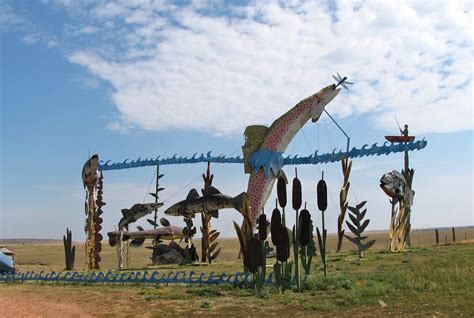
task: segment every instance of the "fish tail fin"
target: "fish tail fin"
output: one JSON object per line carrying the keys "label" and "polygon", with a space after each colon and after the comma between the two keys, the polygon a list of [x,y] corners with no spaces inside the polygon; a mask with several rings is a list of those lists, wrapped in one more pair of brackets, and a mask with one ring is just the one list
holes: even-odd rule
{"label": "fish tail fin", "polygon": [[112,232],[108,233],[107,234],[109,238],[109,244],[112,248],[113,247],[117,245],[117,234]]}
{"label": "fish tail fin", "polygon": [[242,193],[233,199],[232,202],[235,209],[240,212],[244,219],[244,223],[246,222],[251,225],[251,208],[249,204],[248,196],[246,192],[242,192]]}
{"label": "fish tail fin", "polygon": [[232,199],[232,204],[234,208],[242,214],[244,214],[245,206],[247,204],[248,200],[247,194],[246,192],[242,192],[242,193]]}
{"label": "fish tail fin", "polygon": [[138,247],[142,246],[145,241],[145,238],[137,238],[130,241],[130,246],[133,247]]}

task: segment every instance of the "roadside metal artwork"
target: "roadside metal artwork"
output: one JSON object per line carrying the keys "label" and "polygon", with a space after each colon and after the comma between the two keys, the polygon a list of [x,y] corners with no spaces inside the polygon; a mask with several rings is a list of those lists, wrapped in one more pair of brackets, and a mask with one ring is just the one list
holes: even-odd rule
{"label": "roadside metal artwork", "polygon": [[364,244],[364,240],[368,237],[362,235],[367,227],[370,221],[369,219],[364,220],[365,214],[366,216],[367,209],[361,210],[365,205],[367,201],[363,201],[354,207],[348,206],[350,212],[349,217],[352,222],[346,221],[346,225],[350,230],[353,233],[354,237],[348,235],[344,235],[347,239],[356,245],[358,249],[358,255],[359,259],[364,257],[364,251],[368,250],[375,242],[375,240],[371,240],[365,243]]}
{"label": "roadside metal artwork", "polygon": [[352,165],[352,161],[346,158],[342,158],[341,161],[343,176],[344,177],[342,186],[340,192],[339,199],[339,203],[340,213],[338,217],[337,223],[338,227],[338,240],[336,252],[340,252],[345,231],[343,228],[345,217],[348,205],[347,198],[349,192],[350,186],[349,178],[351,170]]}
{"label": "roadside metal artwork", "polygon": [[63,241],[65,252],[65,260],[66,270],[71,271],[69,270],[73,270],[74,266],[75,256],[75,246],[73,246],[72,237],[72,232],[67,228],[66,236],[63,236]]}

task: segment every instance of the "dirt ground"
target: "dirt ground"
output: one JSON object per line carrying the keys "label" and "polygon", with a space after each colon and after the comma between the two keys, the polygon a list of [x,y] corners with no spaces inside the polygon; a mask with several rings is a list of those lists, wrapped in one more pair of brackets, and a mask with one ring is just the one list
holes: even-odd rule
{"label": "dirt ground", "polygon": [[54,317],[77,316],[85,317],[90,316],[87,311],[85,311],[83,307],[75,303],[60,302],[46,298],[39,293],[34,295],[29,294],[28,297],[22,297],[18,295],[11,295],[9,290],[5,295],[6,289],[0,289],[0,306],[3,317],[32,317],[37,316]]}
{"label": "dirt ground", "polygon": [[[433,246],[434,232],[413,231],[412,241],[422,245],[404,253],[393,254],[384,251],[386,233],[371,234],[382,242],[361,262],[357,261],[350,245],[346,244],[346,252],[328,254],[330,279],[322,277],[322,265],[318,258],[314,259],[313,275],[315,280],[308,290],[302,293],[288,291],[284,293],[271,291],[269,295],[257,296],[254,290],[229,286],[151,285],[95,285],[51,283],[0,283],[0,317],[131,317],[242,316],[329,316],[371,317],[416,315],[427,316],[459,316],[474,317],[471,300],[474,295],[474,274],[472,264],[474,260],[474,239],[462,240],[466,236],[471,237],[473,229],[469,228],[462,231],[461,240],[458,244]],[[41,244],[23,244],[8,244],[16,253],[16,260],[20,271],[34,270],[59,271],[64,268],[64,254],[62,245],[56,242]],[[228,253],[223,260],[210,265],[198,264],[191,267],[180,267],[180,270],[203,272],[225,272],[230,273],[241,270],[241,262],[234,259],[238,249],[237,240],[223,240],[222,245],[227,247]],[[107,246],[104,251],[104,270],[115,268],[115,250]],[[146,265],[149,250],[142,248],[134,251],[135,268]],[[176,269],[165,265],[161,267],[146,267],[162,272]],[[441,237],[445,238],[450,232],[446,230]]]}

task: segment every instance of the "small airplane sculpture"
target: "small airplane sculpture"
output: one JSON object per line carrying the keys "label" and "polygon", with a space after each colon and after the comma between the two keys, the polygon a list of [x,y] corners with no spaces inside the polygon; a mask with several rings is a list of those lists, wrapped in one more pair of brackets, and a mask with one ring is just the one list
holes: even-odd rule
{"label": "small airplane sculpture", "polygon": [[331,76],[336,80],[337,84],[335,87],[336,88],[340,85],[346,89],[346,90],[350,90],[349,89],[346,85],[346,84],[351,85],[355,84],[347,81],[347,77],[343,77],[342,79],[338,72],[337,74],[337,77],[334,75]]}

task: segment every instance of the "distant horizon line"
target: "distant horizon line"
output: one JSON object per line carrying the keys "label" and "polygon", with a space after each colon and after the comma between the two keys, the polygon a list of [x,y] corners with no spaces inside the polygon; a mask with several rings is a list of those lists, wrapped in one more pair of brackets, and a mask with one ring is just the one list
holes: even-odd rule
{"label": "distant horizon line", "polygon": [[[62,241],[62,238],[30,238],[26,237],[24,238],[0,238],[0,244],[5,244],[4,240],[5,241],[35,241],[39,242],[58,241]],[[474,228],[474,225],[467,225],[465,226],[446,226],[440,227],[420,228],[412,229],[411,232],[418,231],[422,231],[443,230],[448,230],[453,228],[458,229],[467,229]],[[389,232],[389,229],[384,229],[382,230],[374,230],[366,231],[366,233],[374,233]],[[233,239],[237,238],[237,236],[225,236],[220,239]],[[328,235],[332,236],[333,235],[337,235],[337,232],[328,232]],[[85,243],[82,241],[73,241],[79,243]],[[197,237],[194,239],[199,239],[202,237]],[[107,241],[107,239],[103,239],[102,241]]]}

